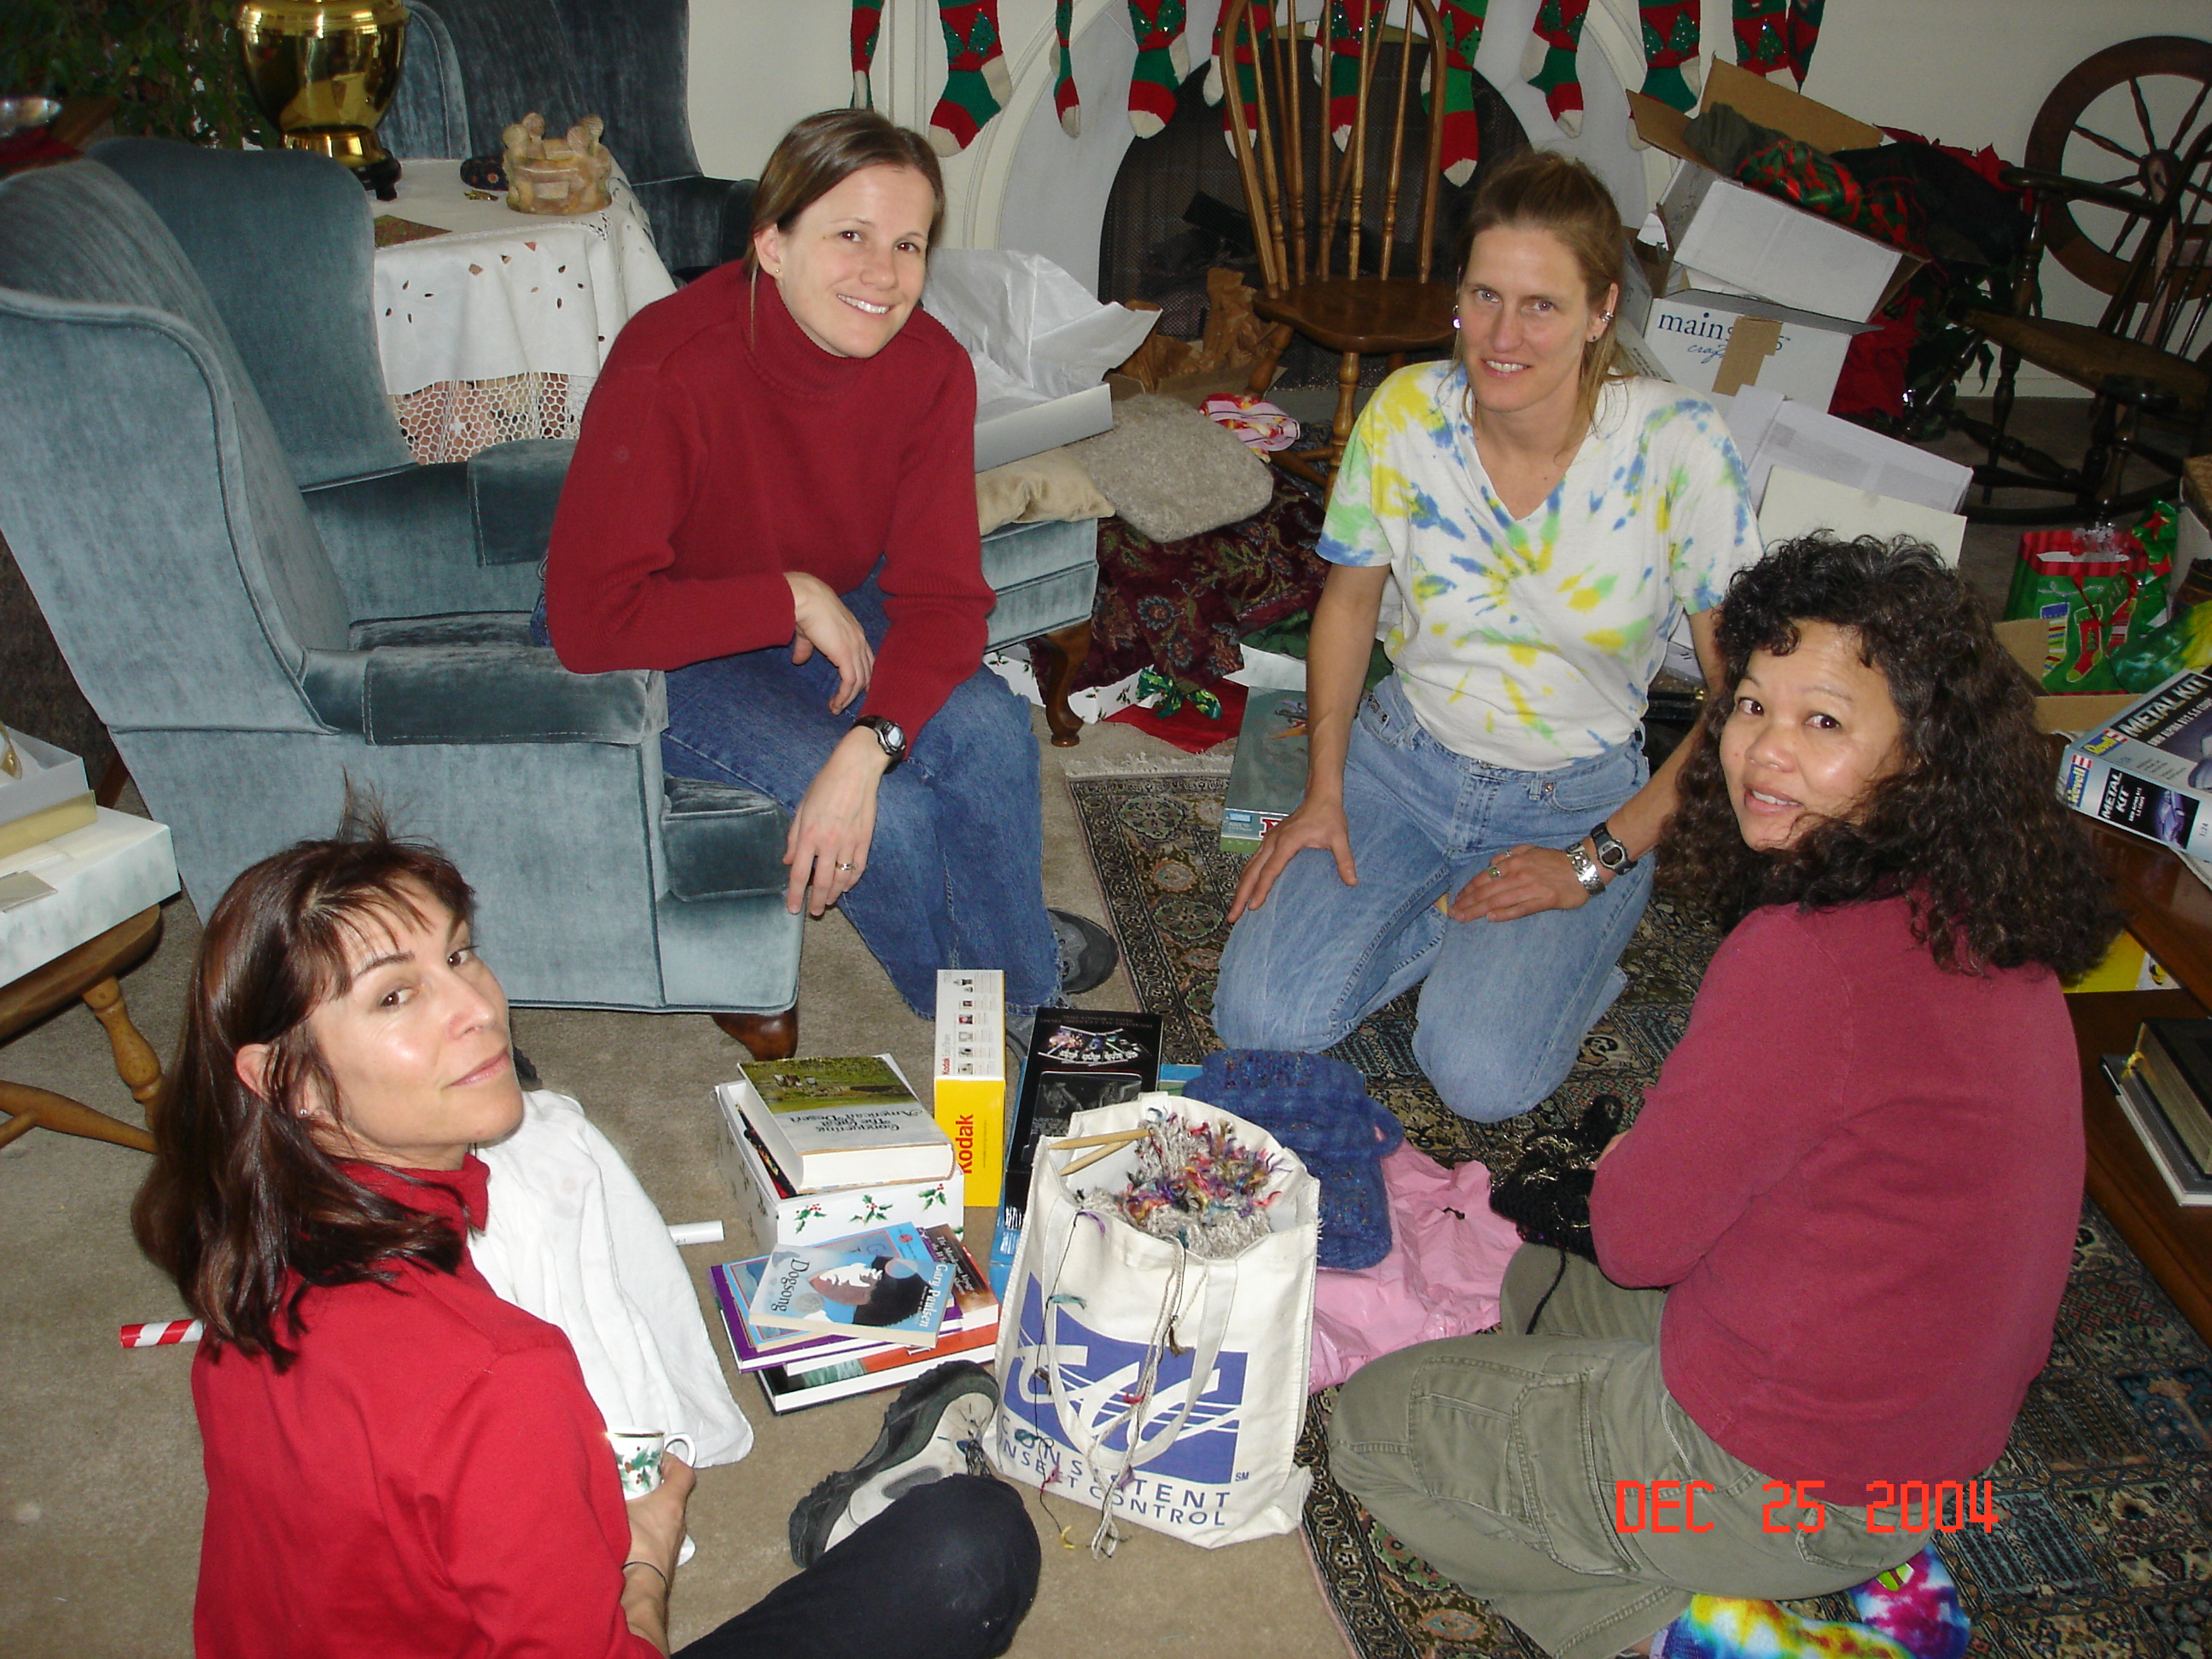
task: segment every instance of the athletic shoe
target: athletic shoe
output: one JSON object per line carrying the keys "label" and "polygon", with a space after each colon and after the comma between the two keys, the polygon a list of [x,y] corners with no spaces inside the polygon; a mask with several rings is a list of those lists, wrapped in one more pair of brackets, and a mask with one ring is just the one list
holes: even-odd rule
{"label": "athletic shoe", "polygon": [[803,1569],[910,1491],[951,1474],[990,1474],[981,1443],[999,1403],[999,1389],[988,1372],[972,1361],[958,1360],[940,1366],[907,1383],[889,1407],[880,1433],[867,1455],[852,1468],[828,1476],[794,1509],[789,1522],[789,1544],[793,1562]]}
{"label": "athletic shoe", "polygon": [[1119,963],[1119,948],[1111,933],[1103,925],[1072,913],[1056,909],[1048,909],[1058,949],[1060,989],[1062,995],[1078,995],[1096,988],[1112,975]]}

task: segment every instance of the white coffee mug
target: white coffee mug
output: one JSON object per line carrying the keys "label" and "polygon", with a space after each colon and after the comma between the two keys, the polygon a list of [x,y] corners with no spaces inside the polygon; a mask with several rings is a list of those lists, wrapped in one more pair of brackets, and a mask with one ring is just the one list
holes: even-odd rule
{"label": "white coffee mug", "polygon": [[682,1433],[669,1435],[659,1431],[608,1430],[605,1435],[616,1455],[624,1500],[642,1497],[656,1489],[662,1480],[661,1462],[664,1452],[681,1447],[680,1455],[688,1462],[696,1455],[692,1437]]}

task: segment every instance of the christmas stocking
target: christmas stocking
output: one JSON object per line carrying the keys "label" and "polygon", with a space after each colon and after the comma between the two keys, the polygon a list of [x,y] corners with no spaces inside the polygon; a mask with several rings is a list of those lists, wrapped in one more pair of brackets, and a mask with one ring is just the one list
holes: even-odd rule
{"label": "christmas stocking", "polygon": [[997,0],[939,0],[939,11],[948,56],[948,76],[942,95],[932,113],[929,136],[934,149],[947,156],[964,149],[997,112],[1011,91],[1011,77],[1001,52]]}
{"label": "christmas stocking", "polygon": [[1789,16],[1789,64],[1794,77],[1801,88],[1806,79],[1820,28],[1825,0],[1790,0]]}
{"label": "christmas stocking", "polygon": [[[1271,9],[1256,22],[1249,12],[1247,24],[1234,44],[1224,41],[1221,32],[1224,20],[1218,21],[1203,94],[1207,104],[1222,104],[1225,92],[1224,54],[1233,64],[1237,100],[1249,141],[1257,143],[1259,115],[1255,65],[1256,48],[1255,30],[1265,34],[1273,29],[1274,21]],[[1236,146],[1234,112],[1224,106],[1224,137],[1234,152]]]}
{"label": "christmas stocking", "polygon": [[854,79],[851,108],[873,108],[870,76],[872,60],[880,34],[884,0],[853,0],[850,21],[851,40],[851,63]]}
{"label": "christmas stocking", "polygon": [[1576,59],[1589,0],[1542,0],[1529,40],[1524,46],[1521,73],[1544,94],[1547,111],[1563,132],[1571,137],[1579,134],[1584,105]]}
{"label": "christmas stocking", "polygon": [[1328,129],[1340,150],[1347,147],[1356,118],[1360,65],[1368,39],[1371,15],[1382,11],[1388,0],[1328,0],[1327,52],[1317,34],[1313,58],[1314,74],[1324,88]]}
{"label": "christmas stocking", "polygon": [[1789,0],[1733,0],[1733,31],[1736,44],[1736,62],[1741,68],[1755,74],[1770,76],[1789,67],[1787,15]]}
{"label": "christmas stocking", "polygon": [[1127,0],[1138,50],[1128,92],[1129,120],[1139,137],[1151,137],[1162,131],[1175,111],[1177,92],[1188,70],[1188,50],[1184,39],[1187,15],[1186,0]]}
{"label": "christmas stocking", "polygon": [[1070,138],[1080,136],[1081,113],[1079,92],[1073,74],[1070,35],[1073,0],[1057,0],[1054,18],[1055,39],[1054,103],[1059,123]]}
{"label": "christmas stocking", "polygon": [[1444,90],[1441,110],[1441,164],[1445,177],[1455,185],[1465,185],[1476,169],[1480,155],[1479,124],[1475,107],[1473,61],[1478,49],[1489,0],[1438,0],[1438,14],[1445,38],[1433,44],[1428,77],[1432,81],[1439,56],[1443,63]]}
{"label": "christmas stocking", "polygon": [[1639,7],[1647,70],[1641,92],[1686,112],[1698,103],[1697,82],[1700,76],[1700,0],[1645,0]]}

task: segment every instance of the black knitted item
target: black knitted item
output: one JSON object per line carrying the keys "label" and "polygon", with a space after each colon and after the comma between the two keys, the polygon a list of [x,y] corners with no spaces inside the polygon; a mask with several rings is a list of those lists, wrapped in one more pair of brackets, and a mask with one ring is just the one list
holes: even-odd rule
{"label": "black knitted item", "polygon": [[1199,1076],[1186,1085],[1185,1096],[1221,1108],[1266,1130],[1297,1156],[1321,1186],[1318,1265],[1352,1271],[1372,1266],[1388,1255],[1393,1245],[1388,1199],[1378,1164],[1403,1141],[1403,1125],[1368,1095],[1359,1073],[1345,1062],[1321,1054],[1257,1050],[1224,1050],[1206,1056]]}
{"label": "black knitted item", "polygon": [[1617,1097],[1602,1093],[1593,1099],[1573,1131],[1539,1135],[1527,1142],[1512,1169],[1492,1182],[1489,1201],[1494,1212],[1513,1223],[1523,1242],[1559,1249],[1595,1261],[1589,1209],[1596,1158],[1619,1128],[1624,1104]]}

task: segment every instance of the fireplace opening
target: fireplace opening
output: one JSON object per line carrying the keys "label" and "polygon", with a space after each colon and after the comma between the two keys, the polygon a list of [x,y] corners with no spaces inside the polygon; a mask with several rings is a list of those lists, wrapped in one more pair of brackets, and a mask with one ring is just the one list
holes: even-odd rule
{"label": "fireplace opening", "polygon": [[[1101,224],[1098,295],[1103,300],[1143,301],[1161,307],[1159,331],[1184,340],[1201,337],[1206,319],[1206,270],[1218,266],[1237,270],[1255,290],[1263,286],[1254,232],[1235,158],[1224,133],[1224,107],[1204,101],[1202,67],[1183,82],[1174,115],[1158,135],[1132,142],[1114,182]],[[1477,75],[1474,86],[1481,160],[1475,175],[1462,187],[1439,178],[1431,276],[1443,280],[1466,208],[1486,167],[1528,145],[1519,119],[1491,86]],[[1285,389],[1335,386],[1340,359],[1300,337],[1285,353],[1277,385]],[[1401,210],[1392,271],[1409,275],[1415,270],[1418,217]],[[1388,127],[1378,122],[1368,135],[1367,178],[1381,181],[1388,173]],[[1405,154],[1419,158],[1426,145],[1426,118],[1417,98],[1407,108]],[[1376,84],[1395,86],[1400,41],[1386,40],[1377,46]],[[1371,188],[1364,236],[1380,233],[1379,188]],[[1386,371],[1386,358],[1363,364],[1363,384],[1376,384]],[[1309,141],[1307,200],[1319,197]],[[1343,231],[1332,269],[1343,270]],[[1319,96],[1309,76],[1303,93]]]}

